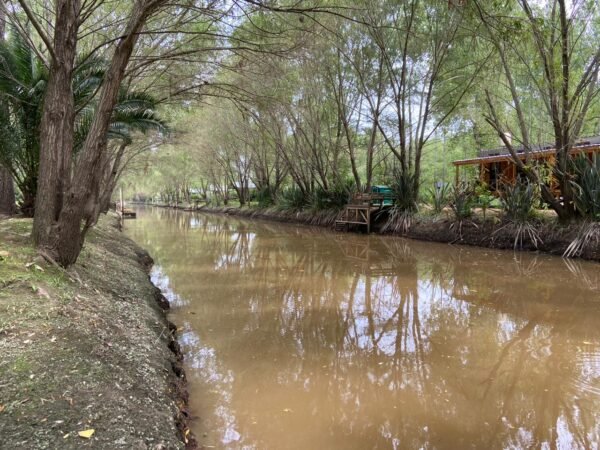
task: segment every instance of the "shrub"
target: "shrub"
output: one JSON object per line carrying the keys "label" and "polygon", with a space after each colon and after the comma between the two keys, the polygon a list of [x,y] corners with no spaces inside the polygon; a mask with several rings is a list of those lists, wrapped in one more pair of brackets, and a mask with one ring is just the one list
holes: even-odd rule
{"label": "shrub", "polygon": [[587,157],[583,156],[576,158],[572,161],[572,165],[575,178],[571,183],[574,189],[575,205],[580,214],[585,218],[594,221],[600,221],[600,159],[595,154],[591,162]]}
{"label": "shrub", "polygon": [[394,178],[390,184],[390,187],[393,193],[394,206],[399,210],[405,212],[413,213],[417,211],[417,201],[418,191],[415,182],[415,176],[410,173],[397,170],[395,173]]}
{"label": "shrub", "polygon": [[461,222],[472,217],[473,209],[476,199],[473,186],[469,183],[462,182],[453,188],[450,192],[449,204],[453,212],[455,218],[457,222]]}
{"label": "shrub", "polygon": [[438,187],[436,184],[429,191],[429,195],[431,203],[432,208],[436,214],[440,214],[445,207],[448,206],[449,200],[449,194],[450,188],[448,184],[445,183]]}
{"label": "shrub", "polygon": [[538,195],[536,187],[533,184],[525,182],[520,182],[513,185],[506,185],[502,192],[501,201],[505,216],[510,221],[520,223],[526,223],[533,218],[535,206],[538,200]]}
{"label": "shrub", "polygon": [[311,208],[317,211],[328,210],[339,210],[343,208],[347,205],[351,195],[356,190],[356,186],[353,180],[348,180],[336,184],[328,190],[318,187],[312,194],[310,204]]}
{"label": "shrub", "polygon": [[406,233],[409,229],[412,223],[412,217],[418,208],[417,203],[418,192],[415,183],[415,178],[413,174],[396,170],[394,178],[390,185],[393,195],[393,206],[387,212],[388,218],[382,229],[383,233],[389,231]]}
{"label": "shrub", "polygon": [[278,206],[285,210],[295,210],[304,208],[308,203],[307,199],[302,191],[298,187],[294,186],[282,190],[277,200]]}
{"label": "shrub", "polygon": [[257,202],[260,208],[266,208],[274,204],[274,197],[272,192],[269,188],[265,186],[255,192],[254,198]]}
{"label": "shrub", "polygon": [[487,209],[493,205],[495,198],[489,189],[488,184],[478,184],[475,189],[476,200],[476,204],[482,209],[483,215],[483,221],[487,220],[486,219],[486,215]]}
{"label": "shrub", "polygon": [[534,217],[535,206],[538,202],[539,198],[538,190],[535,185],[527,182],[519,182],[513,185],[506,185],[503,190],[501,198],[505,219],[507,223],[497,231],[506,230],[512,233],[514,238],[514,249],[523,247],[524,238],[528,238],[536,249],[541,241],[537,228],[532,221]]}

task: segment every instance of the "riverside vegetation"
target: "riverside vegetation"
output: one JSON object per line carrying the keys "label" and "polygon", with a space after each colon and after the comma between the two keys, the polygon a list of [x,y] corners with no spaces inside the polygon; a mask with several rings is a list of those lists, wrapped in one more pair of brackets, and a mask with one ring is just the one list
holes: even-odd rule
{"label": "riverside vegetation", "polygon": [[185,410],[185,394],[179,356],[174,354],[173,331],[159,305],[160,294],[147,277],[149,257],[117,230],[117,216],[109,216],[91,233],[78,263],[67,271],[48,263],[37,255],[30,239],[32,220],[16,219],[0,221],[0,401],[0,447],[8,449],[60,448],[64,449],[97,448],[183,449],[191,438],[187,433]]}

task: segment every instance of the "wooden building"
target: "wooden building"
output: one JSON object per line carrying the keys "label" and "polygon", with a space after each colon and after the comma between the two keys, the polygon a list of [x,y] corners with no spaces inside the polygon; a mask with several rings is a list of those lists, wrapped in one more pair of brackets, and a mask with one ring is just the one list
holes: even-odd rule
{"label": "wooden building", "polygon": [[[478,157],[454,161],[456,182],[458,185],[460,178],[460,171],[462,167],[471,166],[477,166],[479,174],[479,180],[487,185],[492,192],[497,192],[503,185],[512,184],[521,176],[513,159],[506,146],[494,149],[480,151]],[[532,164],[543,165],[550,174],[555,160],[555,145],[538,145],[533,148],[529,155]],[[583,154],[591,159],[595,153],[600,155],[600,136],[580,139],[571,150],[572,157]],[[526,159],[524,147],[516,148],[517,154],[522,161]]]}

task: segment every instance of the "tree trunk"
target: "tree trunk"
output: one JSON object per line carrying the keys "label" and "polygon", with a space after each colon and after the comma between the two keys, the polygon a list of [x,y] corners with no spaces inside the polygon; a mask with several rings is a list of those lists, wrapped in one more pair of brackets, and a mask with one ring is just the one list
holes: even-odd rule
{"label": "tree trunk", "polygon": [[55,233],[53,229],[62,207],[64,192],[69,183],[70,168],[74,142],[74,121],[75,113],[72,86],[72,77],[76,50],[80,5],[80,0],[56,0],[56,20],[55,29],[60,31],[55,33],[53,46],[54,54],[50,67],[49,79],[46,89],[40,129],[40,159],[38,183],[33,230],[34,241],[40,248],[52,248],[52,238]]}
{"label": "tree trunk", "polygon": [[8,170],[1,166],[0,167],[0,215],[13,215],[15,212],[15,194],[12,176]]}

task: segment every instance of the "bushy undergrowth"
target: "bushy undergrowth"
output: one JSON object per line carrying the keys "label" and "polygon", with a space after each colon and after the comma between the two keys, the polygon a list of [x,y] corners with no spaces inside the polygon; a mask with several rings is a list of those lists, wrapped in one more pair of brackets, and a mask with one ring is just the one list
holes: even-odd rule
{"label": "bushy undergrowth", "polygon": [[587,157],[583,156],[574,159],[572,163],[575,178],[572,183],[575,193],[575,205],[581,215],[588,220],[596,221],[600,221],[600,159],[595,154],[591,162]]}
{"label": "bushy undergrowth", "polygon": [[297,187],[290,187],[282,190],[278,196],[276,204],[279,209],[284,210],[293,210],[310,209],[314,211],[325,211],[329,210],[336,211],[342,209],[347,205],[352,193],[356,190],[355,185],[352,181],[347,181],[333,186],[327,190],[321,187],[318,187],[310,193],[305,193]]}
{"label": "bushy undergrowth", "polygon": [[513,222],[524,223],[529,221],[533,218],[536,205],[538,201],[538,193],[536,187],[530,183],[517,183],[513,185],[506,185],[503,189],[501,197],[502,206],[506,219]]}
{"label": "bushy undergrowth", "polygon": [[512,185],[507,185],[503,188],[501,199],[506,224],[497,231],[504,230],[510,232],[514,238],[514,248],[523,248],[523,243],[527,239],[537,248],[541,240],[535,221],[535,208],[539,201],[539,193],[537,187],[531,183],[523,182],[519,182]]}
{"label": "bushy undergrowth", "polygon": [[287,210],[295,210],[304,208],[308,205],[308,201],[304,192],[296,187],[294,186],[283,189],[279,194],[277,198],[277,205],[280,209]]}
{"label": "bushy undergrowth", "polygon": [[345,182],[336,184],[328,190],[319,187],[312,193],[310,201],[310,207],[314,210],[318,211],[329,210],[339,210],[343,208],[347,205],[352,193],[356,191],[356,184],[351,180],[346,180]]}
{"label": "bushy undergrowth", "polygon": [[414,175],[408,172],[396,171],[393,179],[389,185],[393,194],[393,205],[387,212],[388,218],[382,228],[382,232],[397,232],[406,233],[411,227],[413,216],[418,210],[418,206],[417,202],[418,196],[418,190],[415,181]]}
{"label": "bushy undergrowth", "polygon": [[446,184],[442,184],[441,186],[434,185],[428,192],[429,196],[429,200],[435,214],[440,214],[447,205],[448,207],[450,190],[450,185]]}
{"label": "bushy undergrowth", "polygon": [[473,209],[476,199],[473,184],[462,182],[450,190],[449,200],[449,204],[452,210],[454,217],[458,223],[471,218],[473,214]]}
{"label": "bushy undergrowth", "polygon": [[572,167],[575,177],[572,183],[574,191],[574,199],[576,208],[584,220],[575,237],[564,253],[564,257],[571,257],[580,256],[584,251],[586,247],[597,245],[600,241],[600,158],[595,154],[591,160],[582,155],[572,161]]}
{"label": "bushy undergrowth", "polygon": [[274,205],[275,201],[274,195],[271,190],[267,186],[257,190],[254,196],[254,200],[257,201],[259,208],[266,208]]}

